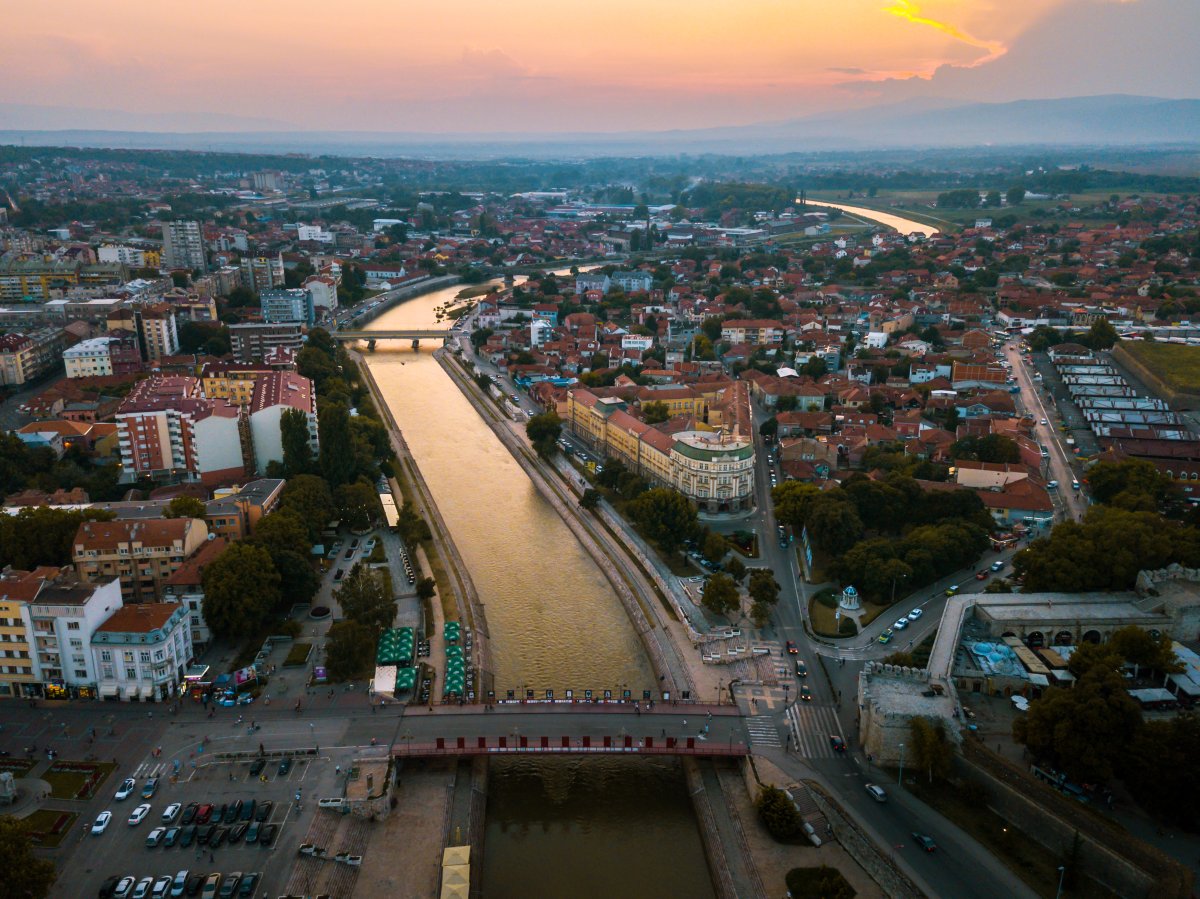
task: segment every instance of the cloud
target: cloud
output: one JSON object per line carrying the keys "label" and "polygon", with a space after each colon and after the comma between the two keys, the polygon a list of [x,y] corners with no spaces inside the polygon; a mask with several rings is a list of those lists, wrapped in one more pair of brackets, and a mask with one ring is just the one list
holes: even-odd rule
{"label": "cloud", "polygon": [[953,25],[920,15],[920,8],[910,0],[892,0],[892,4],[884,9],[883,11],[917,25],[925,26],[941,32],[961,43],[987,51],[986,55],[966,65],[968,67],[976,67],[993,61],[1004,55],[1008,50],[1002,42],[981,39],[971,35]]}
{"label": "cloud", "polygon": [[857,67],[848,67],[833,66],[827,67],[826,71],[852,76],[864,75],[868,74],[868,70]]}

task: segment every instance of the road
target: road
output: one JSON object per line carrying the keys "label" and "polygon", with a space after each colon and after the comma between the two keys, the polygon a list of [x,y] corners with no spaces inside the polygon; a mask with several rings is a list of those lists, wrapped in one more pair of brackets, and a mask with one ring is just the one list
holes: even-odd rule
{"label": "road", "polygon": [[1005,344],[1005,355],[1012,367],[1013,375],[1020,389],[1020,400],[1026,411],[1035,418],[1034,436],[1049,452],[1048,481],[1058,481],[1058,488],[1050,491],[1056,510],[1056,517],[1079,520],[1087,509],[1087,503],[1080,491],[1073,490],[1071,486],[1078,476],[1072,469],[1073,455],[1067,451],[1062,441],[1061,432],[1057,425],[1061,418],[1052,402],[1047,405],[1041,384],[1034,380],[1031,367],[1019,351],[1019,343],[1015,340]]}

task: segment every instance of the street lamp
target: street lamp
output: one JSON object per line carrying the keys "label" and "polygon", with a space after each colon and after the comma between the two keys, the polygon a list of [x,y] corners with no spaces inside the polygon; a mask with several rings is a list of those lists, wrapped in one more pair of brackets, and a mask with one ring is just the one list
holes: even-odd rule
{"label": "street lamp", "polygon": [[904,760],[905,744],[899,744],[900,754],[900,760],[898,781],[898,785],[902,785],[903,779],[903,770]]}
{"label": "street lamp", "polygon": [[1058,866],[1058,871],[1060,875],[1056,895],[1056,899],[1061,899],[1065,874],[1065,866]]}

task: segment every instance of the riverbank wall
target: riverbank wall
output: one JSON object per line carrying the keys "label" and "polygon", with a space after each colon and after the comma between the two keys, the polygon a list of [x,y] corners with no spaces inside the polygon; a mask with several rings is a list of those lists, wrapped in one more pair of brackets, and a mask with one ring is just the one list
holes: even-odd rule
{"label": "riverbank wall", "polygon": [[462,277],[455,274],[426,279],[379,295],[374,300],[379,304],[374,308],[361,312],[343,324],[349,330],[359,330],[381,315],[401,303],[417,297],[461,282]]}

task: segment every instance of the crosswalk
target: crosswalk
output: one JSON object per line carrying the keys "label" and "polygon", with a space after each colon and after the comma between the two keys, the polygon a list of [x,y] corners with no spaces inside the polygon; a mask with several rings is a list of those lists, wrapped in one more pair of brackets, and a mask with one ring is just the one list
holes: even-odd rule
{"label": "crosswalk", "polygon": [[170,763],[157,759],[154,759],[144,762],[136,768],[132,775],[135,779],[139,779],[162,776],[166,776],[170,767]]}
{"label": "crosswalk", "polygon": [[752,745],[782,748],[782,743],[775,718],[771,716],[762,716],[748,718],[745,724]]}
{"label": "crosswalk", "polygon": [[810,758],[828,758],[836,755],[830,741],[830,735],[841,735],[841,727],[837,719],[832,706],[799,702],[789,706],[786,714],[788,727],[792,738],[792,746],[795,754]]}

